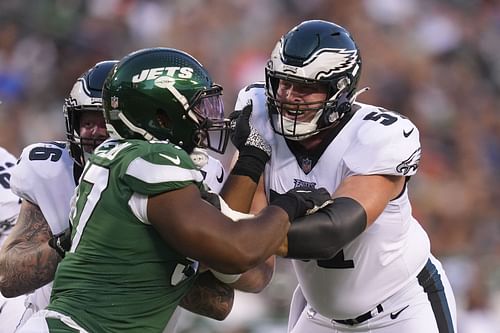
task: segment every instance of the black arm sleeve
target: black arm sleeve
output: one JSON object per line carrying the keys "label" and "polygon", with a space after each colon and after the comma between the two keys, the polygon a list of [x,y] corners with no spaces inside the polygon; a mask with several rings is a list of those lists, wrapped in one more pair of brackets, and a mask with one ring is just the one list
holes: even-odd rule
{"label": "black arm sleeve", "polygon": [[365,230],[367,222],[367,216],[365,210],[358,202],[351,198],[345,197],[335,198],[333,203],[313,214],[296,219],[292,224],[288,232],[288,251],[287,258],[300,259],[329,259],[333,257],[347,244],[353,240]]}

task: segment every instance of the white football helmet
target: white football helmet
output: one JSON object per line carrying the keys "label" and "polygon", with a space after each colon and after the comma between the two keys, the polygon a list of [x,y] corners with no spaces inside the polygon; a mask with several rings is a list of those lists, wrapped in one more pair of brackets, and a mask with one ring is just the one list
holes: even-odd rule
{"label": "white football helmet", "polygon": [[[359,49],[348,31],[342,27],[330,22],[319,20],[304,21],[284,35],[276,45],[266,66],[266,91],[268,107],[273,127],[276,133],[293,140],[301,140],[316,134],[323,130],[334,126],[341,117],[351,110],[351,104],[356,96],[355,92],[361,71],[361,59]],[[286,107],[277,97],[277,91],[280,80],[303,84],[323,84],[327,86],[328,92],[326,100],[318,107],[318,102],[310,103],[296,103],[286,102]],[[294,120],[284,116],[281,112],[284,108],[288,110],[315,111],[316,115],[311,121],[303,122],[297,120],[298,111]]]}
{"label": "white football helmet", "polygon": [[92,152],[94,148],[108,137],[100,137],[92,139],[82,139],[79,134],[80,126],[80,116],[82,112],[90,110],[101,113],[104,119],[102,103],[102,90],[105,79],[112,68],[118,61],[114,60],[100,62],[79,77],[73,87],[68,98],[65,99],[63,110],[65,119],[67,140],[69,147],[70,153],[77,164],[83,167],[86,159],[84,146],[92,146]]}

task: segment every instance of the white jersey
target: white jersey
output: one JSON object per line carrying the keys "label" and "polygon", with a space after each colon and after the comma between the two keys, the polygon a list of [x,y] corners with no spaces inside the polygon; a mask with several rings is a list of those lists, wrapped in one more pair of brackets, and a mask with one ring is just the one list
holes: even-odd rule
{"label": "white jersey", "polygon": [[[20,208],[20,198],[13,194],[10,188],[10,184],[11,172],[16,168],[16,158],[0,146],[0,248],[11,232]],[[0,332],[9,333],[14,332],[23,312],[25,296],[21,296],[13,298],[4,298],[0,293]]]}
{"label": "white jersey", "polygon": [[70,200],[73,194],[77,181],[74,175],[74,162],[65,146],[65,142],[52,142],[50,143],[38,143],[27,146],[23,151],[15,171],[12,173],[11,184],[12,191],[22,198],[38,206],[41,210],[53,234],[58,234],[69,227]]}
{"label": "white jersey", "polygon": [[[426,233],[413,216],[406,188],[399,197],[391,201],[373,225],[346,246],[332,260],[292,260],[302,292],[309,305],[326,318],[353,318],[372,309],[402,288],[421,271],[430,256],[430,243]],[[420,155],[419,131],[409,120],[398,114],[360,103],[355,104],[356,112],[339,133],[329,144],[318,158],[306,156],[294,156],[283,137],[274,133],[269,118],[263,84],[255,84],[240,91],[235,109],[242,109],[250,98],[253,102],[252,123],[272,147],[272,156],[265,169],[265,185],[268,198],[271,190],[281,194],[298,186],[323,187],[333,194],[345,178],[355,175],[369,175],[373,174],[411,176],[417,171]]]}
{"label": "white jersey", "polygon": [[[227,178],[227,174],[224,167],[220,161],[204,152],[205,158],[200,166],[200,170],[204,178],[204,182],[212,192],[219,193],[223,185]],[[196,151],[199,152],[204,150],[198,148]],[[194,154],[191,154],[192,159]]]}
{"label": "white jersey", "polygon": [[[8,221],[11,220],[17,216],[20,208],[20,202],[19,197],[12,193],[10,186],[10,179],[13,168],[16,164],[17,159],[11,154],[3,148],[0,147],[0,222]],[[2,244],[8,230],[4,234],[0,226],[0,244]]]}
{"label": "white jersey", "polygon": [[[24,148],[15,170],[12,174],[11,181],[12,191],[22,198],[38,206],[46,220],[53,234],[59,234],[69,227],[70,202],[76,186],[77,181],[75,177],[74,162],[66,148],[66,142],[57,141],[49,143],[35,143]],[[49,301],[52,286],[52,282],[28,295],[27,307],[35,312],[46,307]]]}

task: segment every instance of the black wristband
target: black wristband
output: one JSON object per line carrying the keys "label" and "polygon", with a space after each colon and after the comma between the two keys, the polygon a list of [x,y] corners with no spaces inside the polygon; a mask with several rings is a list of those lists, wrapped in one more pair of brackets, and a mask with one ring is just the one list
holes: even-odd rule
{"label": "black wristband", "polygon": [[251,178],[255,183],[258,183],[261,175],[263,172],[266,164],[270,157],[263,151],[255,147],[250,146],[246,146],[240,150],[238,159],[236,163],[231,172],[234,175],[238,175],[247,176]]}
{"label": "black wristband", "polygon": [[52,236],[52,238],[48,240],[48,245],[54,249],[58,253],[61,258],[65,258],[65,252],[70,250],[71,246],[71,227],[59,234]]}
{"label": "black wristband", "polygon": [[64,258],[65,256],[65,250],[61,244],[61,240],[60,237],[56,236],[53,236],[48,242],[49,246],[55,250],[61,258]]}

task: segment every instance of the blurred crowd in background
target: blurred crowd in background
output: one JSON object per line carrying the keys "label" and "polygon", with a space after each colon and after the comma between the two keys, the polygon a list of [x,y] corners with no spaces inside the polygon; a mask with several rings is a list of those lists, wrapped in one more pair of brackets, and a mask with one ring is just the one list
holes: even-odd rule
{"label": "blurred crowd in background", "polygon": [[[118,59],[137,49],[156,46],[173,47],[189,52],[202,62],[219,84],[223,85],[226,113],[232,112],[238,90],[255,81],[264,79],[264,67],[272,49],[281,35],[305,19],[326,19],[342,25],[352,33],[362,52],[363,66],[360,87],[369,86],[370,90],[359,97],[359,101],[384,107],[407,116],[419,127],[423,151],[420,170],[410,181],[410,191],[415,215],[430,235],[433,253],[442,260],[454,288],[459,310],[459,329],[461,333],[500,333],[500,109],[500,3],[493,0],[365,0],[354,1],[326,0],[178,0],[105,0],[17,0],[0,2],[0,144],[17,156],[23,147],[33,142],[65,139],[62,103],[78,76],[97,62],[106,59]],[[279,258],[276,274],[270,286],[260,295],[237,294],[233,313],[222,323],[187,315],[183,316],[179,327],[181,332],[212,332],[235,333],[285,332],[288,306],[296,281],[289,262]],[[217,156],[228,165],[229,157]]]}

